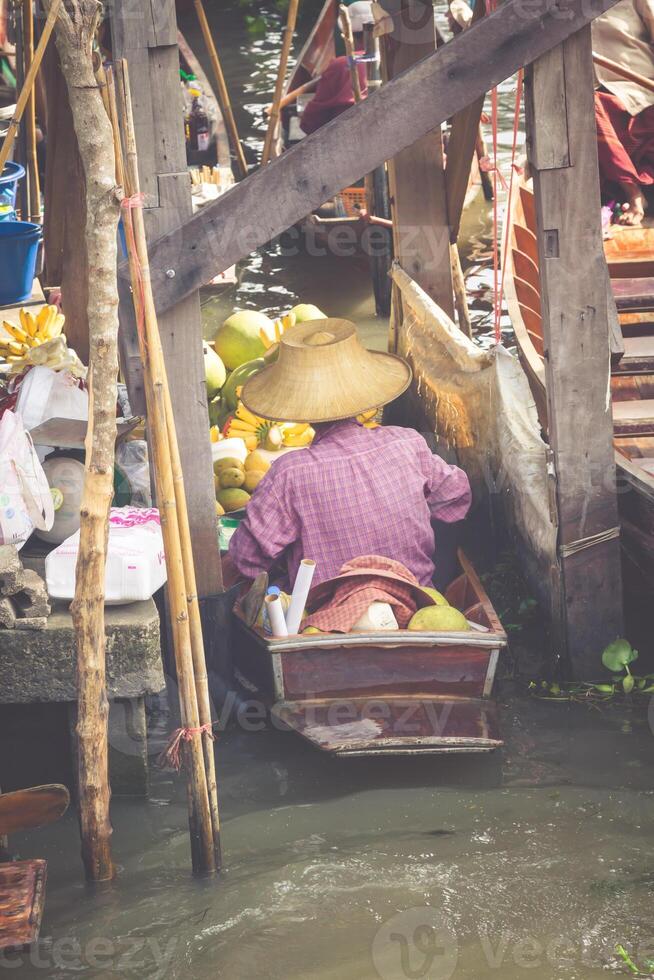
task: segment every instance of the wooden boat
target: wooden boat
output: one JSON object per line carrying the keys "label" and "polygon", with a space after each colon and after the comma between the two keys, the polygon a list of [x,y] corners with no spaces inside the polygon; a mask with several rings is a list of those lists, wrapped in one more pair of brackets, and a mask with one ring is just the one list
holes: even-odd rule
{"label": "wooden boat", "polygon": [[506,634],[471,562],[460,552],[459,560],[462,571],[445,592],[449,603],[460,609],[477,628],[465,633],[414,632],[405,630],[391,632],[308,634],[279,639],[266,636],[260,628],[248,628],[237,605],[235,613],[235,675],[243,689],[267,702],[273,719],[298,733],[315,747],[345,757],[372,754],[392,755],[491,751],[502,746],[495,706],[490,697],[500,652],[506,645]]}
{"label": "wooden boat", "polygon": [[[22,948],[35,942],[38,938],[44,905],[47,870],[46,860],[36,860],[0,862],[0,950]],[[69,804],[69,793],[65,786],[56,784],[35,787],[10,793],[0,794],[0,860],[5,835],[31,828],[43,826],[60,818],[65,812]]]}
{"label": "wooden boat", "polygon": [[[605,244],[605,252],[618,312],[622,336],[615,339],[611,379],[616,461],[619,488],[618,501],[621,519],[623,547],[634,564],[654,586],[654,228],[634,228],[615,226]],[[504,256],[506,297],[522,363],[529,380],[543,428],[547,429],[547,417],[536,225],[535,201],[529,182],[516,181],[511,203],[511,222]]]}

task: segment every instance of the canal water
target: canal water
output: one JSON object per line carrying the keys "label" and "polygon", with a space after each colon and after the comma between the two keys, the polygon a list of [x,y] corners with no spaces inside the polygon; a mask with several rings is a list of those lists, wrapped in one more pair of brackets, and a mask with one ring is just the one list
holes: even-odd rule
{"label": "canal water", "polygon": [[[187,980],[451,980],[593,980],[631,972],[615,949],[621,944],[647,975],[654,964],[654,808],[653,711],[642,705],[624,709],[535,701],[516,693],[513,666],[506,662],[499,690],[505,750],[492,756],[338,761],[307,747],[295,736],[240,717],[216,743],[225,867],[218,881],[191,879],[183,781],[153,768],[151,799],[147,803],[116,798],[111,806],[118,877],[113,886],[90,889],[83,884],[76,820],[72,813],[54,827],[12,838],[12,848],[24,857],[47,857],[49,878],[41,942],[29,953],[0,957],[0,975],[63,979],[71,977]],[[357,321],[370,344],[383,347],[387,325],[375,317],[365,270],[343,261],[284,256],[272,245],[241,263],[239,288],[203,302],[207,336],[235,306],[278,313],[301,299]],[[280,38],[281,11],[269,0],[263,3],[210,0],[206,4],[224,60],[240,128],[252,153],[261,142]],[[482,334],[490,325],[489,213],[481,200],[467,217],[466,265]],[[500,149],[506,166],[510,152],[514,86],[502,88]],[[151,748],[154,755],[164,743],[169,720],[163,711],[152,719]],[[299,33],[306,30],[318,8],[317,0],[304,0]],[[190,13],[182,23],[188,39],[197,40]],[[259,17],[265,20],[266,36],[255,34]]]}

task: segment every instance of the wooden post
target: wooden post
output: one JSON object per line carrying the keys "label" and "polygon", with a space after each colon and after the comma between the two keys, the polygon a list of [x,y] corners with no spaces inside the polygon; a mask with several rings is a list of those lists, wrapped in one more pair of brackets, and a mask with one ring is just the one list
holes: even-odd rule
{"label": "wooden post", "polygon": [[272,152],[273,142],[276,137],[280,116],[280,109],[289,56],[296,24],[299,5],[299,0],[290,0],[287,17],[287,21],[284,31],[281,51],[271,111],[263,149],[261,162],[263,166],[269,162]]}
{"label": "wooden post", "polygon": [[[116,0],[112,6],[113,57],[126,58],[129,62],[141,189],[145,195],[145,221],[149,242],[192,216],[191,189],[186,160],[178,66],[177,30],[174,0],[162,0],[155,7],[146,4],[136,17],[131,0]],[[194,291],[159,318],[159,327],[177,425],[183,436],[180,445],[199,594],[200,598],[222,592],[222,580],[216,536],[215,498],[205,383],[199,293]],[[123,280],[120,309],[121,331],[121,361],[128,386],[133,411],[145,413],[141,366],[131,293]]]}
{"label": "wooden post", "polygon": [[610,390],[610,321],[615,315],[602,243],[596,131],[593,104],[593,75],[590,27],[585,27],[536,61],[526,75],[527,140],[536,200],[550,451],[556,482],[556,520],[558,524],[558,561],[552,569],[556,652],[570,662],[576,677],[589,679],[599,675],[603,647],[623,633],[621,572]]}
{"label": "wooden post", "polygon": [[[390,160],[388,165],[394,230],[395,255],[403,268],[450,316],[454,315],[450,254],[450,231],[447,210],[442,138],[440,129],[428,133]],[[422,0],[384,0],[383,7],[394,16],[395,30],[381,39],[383,81],[389,81],[436,50],[436,36],[433,5]]]}
{"label": "wooden post", "polygon": [[[195,8],[211,63],[216,83],[216,92],[236,162],[237,174],[240,178],[246,177],[248,172],[247,165],[240,139],[220,61],[203,5],[201,0],[194,0]],[[164,0],[163,7],[168,6],[168,1]]]}
{"label": "wooden post", "polygon": [[91,47],[100,11],[95,0],[73,0],[65,7],[52,0],[50,12],[59,10],[56,39],[86,179],[86,236],[88,264],[93,283],[88,302],[89,348],[89,422],[86,443],[85,476],[80,512],[81,516],[80,537],[72,611],[77,658],[78,700],[78,763],[79,811],[84,865],[89,880],[109,880],[115,875],[111,852],[110,791],[108,776],[108,707],[105,678],[105,651],[104,592],[109,513],[113,492],[114,453],[116,433],[118,298],[116,283],[116,248],[118,215],[113,152],[113,135],[94,76]]}

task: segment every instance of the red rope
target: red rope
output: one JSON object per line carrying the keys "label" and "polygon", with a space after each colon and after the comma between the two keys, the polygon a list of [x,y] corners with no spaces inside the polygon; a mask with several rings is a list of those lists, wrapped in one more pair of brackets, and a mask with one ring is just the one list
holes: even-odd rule
{"label": "red rope", "polygon": [[168,744],[157,760],[157,765],[162,768],[172,768],[179,773],[182,763],[182,759],[181,752],[182,742],[190,742],[195,735],[207,734],[211,740],[215,740],[215,736],[213,732],[211,723],[207,723],[201,726],[193,728],[189,727],[181,727],[175,730],[171,735]]}

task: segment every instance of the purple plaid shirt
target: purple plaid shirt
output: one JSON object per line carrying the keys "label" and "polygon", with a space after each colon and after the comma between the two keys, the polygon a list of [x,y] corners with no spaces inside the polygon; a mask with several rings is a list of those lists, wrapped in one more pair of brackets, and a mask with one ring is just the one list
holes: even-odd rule
{"label": "purple plaid shirt", "polygon": [[279,563],[292,584],[303,557],[317,561],[314,584],[336,576],[345,562],[362,555],[383,555],[402,562],[424,586],[432,583],[435,541],[430,519],[453,523],[465,517],[471,503],[469,480],[463,471],[432,454],[421,434],[410,429],[390,426],[368,429],[351,420],[332,424],[318,432],[312,446],[280,457],[261,481],[248,504],[246,516],[231,539],[229,553],[240,573],[249,579]]}

